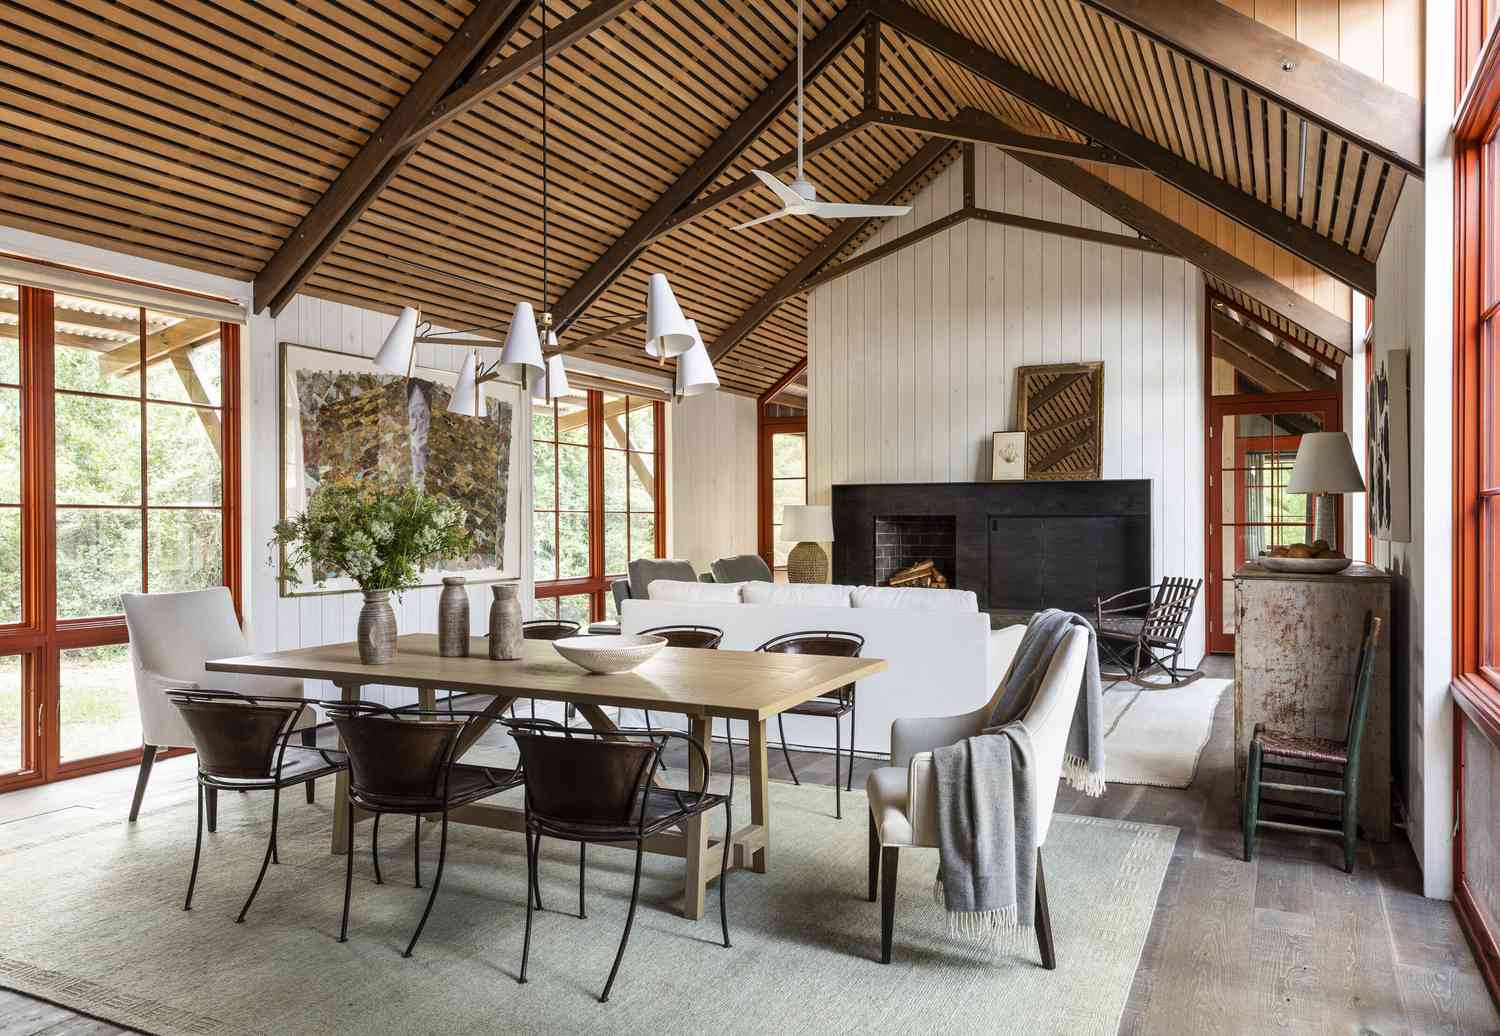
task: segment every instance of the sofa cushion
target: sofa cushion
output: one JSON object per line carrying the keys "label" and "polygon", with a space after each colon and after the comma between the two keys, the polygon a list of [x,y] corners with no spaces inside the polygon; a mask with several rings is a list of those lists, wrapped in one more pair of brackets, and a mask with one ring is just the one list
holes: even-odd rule
{"label": "sofa cushion", "polygon": [[860,586],[855,588],[851,596],[851,606],[855,608],[880,608],[911,611],[947,611],[973,613],[978,611],[976,595],[973,591],[911,587]]}
{"label": "sofa cushion", "polygon": [[822,584],[781,584],[755,581],[744,584],[744,602],[748,604],[783,606],[850,607],[850,598],[855,588],[850,586]]}
{"label": "sofa cushion", "polygon": [[741,604],[743,583],[716,583],[686,582],[663,579],[656,579],[649,585],[649,599],[655,601],[724,604]]}

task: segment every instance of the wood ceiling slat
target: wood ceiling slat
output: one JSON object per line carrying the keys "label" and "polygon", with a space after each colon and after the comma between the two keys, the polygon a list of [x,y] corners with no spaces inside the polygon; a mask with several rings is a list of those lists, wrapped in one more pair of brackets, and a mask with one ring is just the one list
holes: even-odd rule
{"label": "wood ceiling slat", "polygon": [[195,243],[181,243],[179,250],[163,246],[176,243],[173,239],[151,232],[143,232],[130,225],[20,197],[11,192],[13,184],[0,179],[0,213],[8,213],[58,228],[41,232],[87,243],[96,243],[100,238],[128,242],[141,250],[149,249],[151,257],[210,272],[243,276],[245,272],[259,267],[258,261],[237,253],[204,248]]}

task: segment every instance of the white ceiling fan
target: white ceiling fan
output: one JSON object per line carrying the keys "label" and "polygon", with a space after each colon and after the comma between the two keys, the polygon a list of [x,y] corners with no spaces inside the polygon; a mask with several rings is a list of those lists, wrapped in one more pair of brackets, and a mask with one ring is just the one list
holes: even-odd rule
{"label": "white ceiling fan", "polygon": [[790,216],[811,216],[823,219],[886,217],[905,215],[911,211],[911,206],[834,203],[817,200],[817,188],[804,173],[804,135],[803,0],[798,0],[798,30],[797,53],[798,84],[797,95],[797,157],[796,176],[788,186],[770,172],[763,170],[752,171],[774,194],[783,206],[777,211],[738,225],[732,229],[741,230],[766,222]]}

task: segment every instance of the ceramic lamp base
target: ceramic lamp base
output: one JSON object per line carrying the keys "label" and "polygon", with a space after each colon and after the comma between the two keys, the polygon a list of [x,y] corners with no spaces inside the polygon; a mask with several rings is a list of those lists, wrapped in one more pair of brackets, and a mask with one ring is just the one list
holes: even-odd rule
{"label": "ceramic lamp base", "polygon": [[818,544],[811,542],[800,542],[789,552],[786,570],[788,583],[827,583],[829,574],[829,561],[826,553]]}

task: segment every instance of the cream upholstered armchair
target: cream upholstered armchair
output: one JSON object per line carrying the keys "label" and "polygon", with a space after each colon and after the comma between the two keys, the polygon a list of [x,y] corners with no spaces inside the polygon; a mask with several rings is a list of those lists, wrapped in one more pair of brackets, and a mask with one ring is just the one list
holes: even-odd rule
{"label": "cream upholstered armchair", "polygon": [[[207,689],[235,691],[269,697],[302,698],[302,681],[234,674],[206,673],[205,664],[208,660],[251,653],[237,620],[228,588],[220,587],[205,590],[169,593],[123,593],[121,597],[126,620],[143,736],[143,755],[128,820],[136,821],[155,757],[160,749],[195,746],[187,725],[165,694],[170,689]],[[216,795],[211,793],[206,804],[209,830],[216,828]],[[317,722],[309,708],[298,724],[305,729]],[[308,802],[313,800],[312,782],[307,783]]]}
{"label": "cream upholstered armchair", "polygon": [[[870,809],[868,899],[875,902],[878,887],[882,904],[882,963],[891,962],[899,852],[904,848],[937,849],[936,785],[931,751],[980,733],[1001,693],[1000,688],[983,708],[958,716],[895,720],[891,736],[893,765],[876,769],[866,781]],[[1036,926],[1043,967],[1051,970],[1056,965],[1041,857],[1055,803],[1069,731],[1083,677],[1089,634],[1085,628],[1071,629],[1055,653],[1033,703],[1023,720],[1032,741],[1037,835]],[[1007,631],[1012,658],[1025,629],[1018,626]]]}

